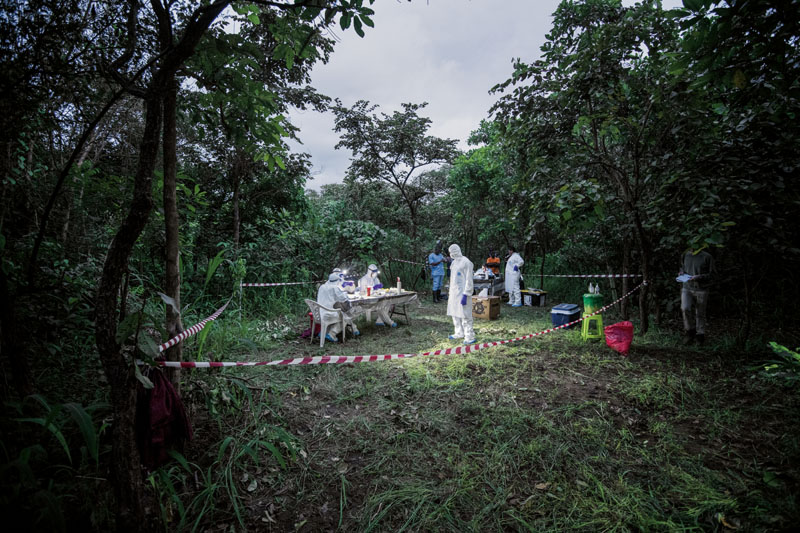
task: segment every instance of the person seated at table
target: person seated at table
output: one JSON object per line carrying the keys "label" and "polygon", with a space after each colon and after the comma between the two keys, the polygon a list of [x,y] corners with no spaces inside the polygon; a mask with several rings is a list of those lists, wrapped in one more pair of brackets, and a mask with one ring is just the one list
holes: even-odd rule
{"label": "person seated at table", "polygon": [[[378,277],[378,267],[374,264],[370,264],[366,273],[363,277],[359,279],[358,286],[360,292],[366,293],[366,289],[376,290],[384,287]],[[389,315],[389,304],[378,304],[375,308],[378,318],[375,324],[381,326],[388,324],[392,327],[397,327],[397,323],[392,320]],[[369,311],[367,316],[370,316]]]}
{"label": "person seated at table", "polygon": [[[328,281],[319,287],[317,297],[317,301],[320,305],[329,309],[340,308],[344,315],[346,324],[351,326],[354,336],[360,335],[360,332],[353,321],[352,316],[353,309],[347,296],[340,286],[340,281],[339,274],[334,272],[329,275]],[[337,320],[333,325],[329,326],[325,338],[331,342],[338,342],[336,337],[341,331],[341,322]],[[328,311],[320,309],[321,319],[338,319],[338,313]]]}
{"label": "person seated at table", "polygon": [[340,287],[347,293],[354,293],[354,282],[346,279],[347,270],[343,270],[337,267],[338,268],[334,268],[332,272],[338,275],[340,280]]}

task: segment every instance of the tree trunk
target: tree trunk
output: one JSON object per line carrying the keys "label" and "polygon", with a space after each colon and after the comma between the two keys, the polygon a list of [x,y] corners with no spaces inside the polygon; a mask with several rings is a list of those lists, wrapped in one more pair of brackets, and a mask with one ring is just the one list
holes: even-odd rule
{"label": "tree trunk", "polygon": [[[64,217],[64,221],[61,233],[61,238],[62,244],[66,244],[68,240],[71,214],[73,206],[73,199],[71,194],[67,200],[66,213]],[[91,148],[91,145],[97,134],[97,130],[95,129],[86,144],[80,156],[73,166],[80,170],[88,155]],[[79,199],[82,200],[84,192],[85,184],[82,181]]]}
{"label": "tree trunk", "polygon": [[[630,274],[630,255],[631,251],[630,242],[627,233],[623,239],[623,274]],[[628,321],[630,318],[630,311],[628,298],[624,298],[621,303],[621,313],[623,320]],[[622,286],[621,295],[626,295],[630,289],[629,277],[622,277]]]}
{"label": "tree trunk", "polygon": [[740,263],[743,269],[744,304],[742,325],[739,331],[737,341],[738,346],[743,348],[748,340],[751,328],[752,293],[753,287],[752,278],[750,274],[751,270],[746,257],[740,257]]}
{"label": "tree trunk", "polygon": [[237,160],[234,165],[233,174],[233,197],[232,201],[233,207],[233,244],[234,250],[238,250],[240,237],[240,200],[241,178],[239,174],[239,170],[238,153],[237,155]]}
{"label": "tree trunk", "polygon": [[[173,338],[183,331],[180,313],[181,305],[181,284],[179,264],[179,218],[176,194],[177,177],[176,130],[177,96],[177,85],[174,78],[169,81],[164,100],[163,113],[164,118],[163,129],[163,159],[164,173],[163,196],[165,224],[165,250],[166,254],[165,277],[165,293],[174,300],[176,308],[166,304],[166,328],[169,338]],[[170,361],[182,361],[182,341],[166,350],[166,359]],[[180,393],[180,369],[169,369],[168,376],[176,391]]]}
{"label": "tree trunk", "polygon": [[126,270],[133,247],[145,226],[153,207],[152,190],[152,178],[155,168],[158,151],[162,109],[162,96],[156,93],[149,96],[145,103],[145,127],[134,182],[133,198],[127,215],[111,243],[104,265],[98,290],[96,305],[96,341],[102,365],[110,386],[113,412],[112,451],[112,474],[117,506],[117,527],[119,531],[133,531],[140,530],[146,519],[143,501],[143,481],[139,455],[134,436],[134,423],[136,404],[136,381],[132,359],[129,354],[124,354],[116,339],[117,329],[118,295],[123,274]]}
{"label": "tree trunk", "polygon": [[[633,216],[639,242],[641,255],[643,282],[649,281],[650,277],[649,267],[650,265],[650,250],[649,241],[638,213],[634,209]],[[649,286],[645,284],[641,287],[639,296],[640,308],[640,325],[642,334],[646,334],[649,329]]]}
{"label": "tree trunk", "polygon": [[542,260],[540,268],[540,287],[543,291],[544,289],[544,279],[545,263],[547,252],[547,250],[543,244],[542,249]]}

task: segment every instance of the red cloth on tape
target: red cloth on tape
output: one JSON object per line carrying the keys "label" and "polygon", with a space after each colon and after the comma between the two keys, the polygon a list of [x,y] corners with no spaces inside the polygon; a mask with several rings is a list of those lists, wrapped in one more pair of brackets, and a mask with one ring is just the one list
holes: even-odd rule
{"label": "red cloth on tape", "polygon": [[191,439],[193,435],[192,428],[179,395],[163,371],[159,369],[151,368],[143,372],[155,386],[151,389],[145,389],[143,385],[138,385],[135,427],[137,444],[140,452],[142,463],[151,470],[165,463],[169,457],[169,450],[175,448],[181,450],[184,442]]}
{"label": "red cloth on tape", "polygon": [[633,324],[629,321],[624,321],[607,326],[604,328],[606,343],[609,347],[626,357],[633,339],[634,331]]}

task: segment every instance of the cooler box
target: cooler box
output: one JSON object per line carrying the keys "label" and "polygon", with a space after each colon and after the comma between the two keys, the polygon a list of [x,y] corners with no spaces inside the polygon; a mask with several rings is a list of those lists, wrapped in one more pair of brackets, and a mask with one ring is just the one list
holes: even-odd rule
{"label": "cooler box", "polygon": [[529,289],[521,291],[523,305],[530,306],[545,306],[545,303],[547,291],[542,290],[538,289]]}
{"label": "cooler box", "polygon": [[[580,317],[580,307],[575,304],[563,303],[557,305],[552,308],[551,313],[552,322],[553,326],[560,326],[579,319]],[[574,324],[565,329],[575,327],[575,324]]]}
{"label": "cooler box", "polygon": [[472,317],[487,320],[494,320],[498,318],[500,313],[501,302],[499,296],[480,297],[476,296],[472,296]]}

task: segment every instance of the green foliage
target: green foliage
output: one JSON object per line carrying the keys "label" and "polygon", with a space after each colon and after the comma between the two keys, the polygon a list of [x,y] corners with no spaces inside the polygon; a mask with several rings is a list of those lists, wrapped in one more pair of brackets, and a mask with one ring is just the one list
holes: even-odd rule
{"label": "green foliage", "polygon": [[796,386],[800,381],[800,350],[793,350],[773,341],[768,343],[777,359],[768,362],[761,367],[763,373],[768,377],[777,381],[781,381],[790,386]]}
{"label": "green foliage", "polygon": [[[94,527],[102,528],[108,517],[103,509],[95,506],[106,504],[104,497],[99,499],[89,495],[96,489],[91,479],[103,474],[102,460],[111,448],[106,444],[108,424],[105,420],[110,408],[104,402],[86,406],[74,402],[50,404],[42,395],[32,395],[19,402],[6,402],[4,415],[0,420],[3,436],[0,445],[2,452],[0,468],[0,507],[6,510],[13,509],[13,513],[7,515],[7,525],[15,530],[17,526],[64,530],[67,524],[79,517],[94,515]],[[66,490],[81,497],[75,505],[62,496]],[[39,442],[28,446],[30,441]]]}
{"label": "green foliage", "polygon": [[147,481],[159,504],[162,524],[167,531],[200,530],[225,518],[234,518],[241,528],[246,528],[249,517],[246,501],[274,471],[274,464],[284,470],[295,459],[298,447],[297,440],[281,428],[262,421],[271,411],[265,394],[261,398],[252,393],[245,378],[221,377],[190,383],[186,394],[190,397],[200,394],[209,402],[209,412],[228,434],[194,462],[175,451],[170,453],[175,462],[164,466],[149,474]]}
{"label": "green foliage", "polygon": [[342,134],[336,148],[348,148],[354,155],[347,173],[347,181],[359,181],[366,184],[385,182],[398,192],[401,200],[408,210],[406,222],[398,225],[407,228],[412,237],[416,236],[420,205],[428,193],[419,186],[419,169],[433,165],[439,165],[451,162],[457,153],[455,139],[442,139],[427,135],[432,120],[417,115],[427,104],[404,103],[401,110],[391,114],[381,113],[380,117],[373,112],[379,107],[364,100],[357,101],[352,108],[346,108],[338,98],[332,109],[336,117],[334,130]]}

